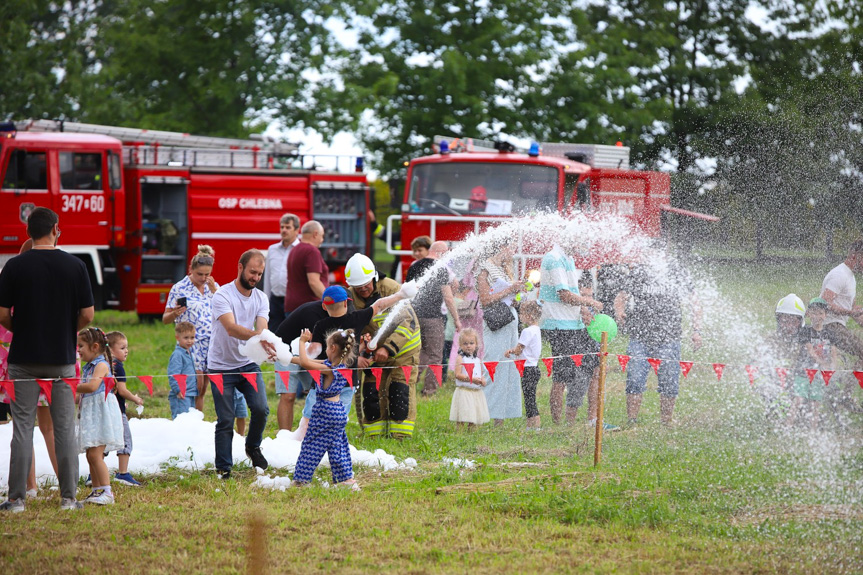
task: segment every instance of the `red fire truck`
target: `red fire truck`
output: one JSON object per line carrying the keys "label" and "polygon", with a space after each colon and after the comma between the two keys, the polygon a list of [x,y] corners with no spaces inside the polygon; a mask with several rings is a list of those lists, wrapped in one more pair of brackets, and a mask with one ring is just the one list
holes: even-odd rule
{"label": "red fire truck", "polygon": [[[0,266],[16,254],[27,237],[25,222],[31,210],[40,205],[60,213],[61,248],[81,258],[89,269],[97,307],[137,311],[140,316],[162,315],[168,291],[185,273],[198,244],[210,244],[218,256],[213,275],[220,284],[236,277],[236,263],[242,252],[250,248],[265,249],[279,240],[279,217],[288,211],[299,216],[302,223],[312,218],[322,222],[327,234],[321,250],[331,269],[338,270],[353,253],[370,251],[368,223],[369,189],[361,158],[300,156],[297,145],[264,140],[195,137],[187,134],[45,120],[5,124],[0,132]],[[314,163],[333,163],[332,169],[317,169]]]}
{"label": "red fire truck", "polygon": [[[410,250],[393,249],[392,231],[400,220],[402,243],[406,248],[414,237],[428,235],[432,240],[461,241],[470,233],[479,233],[507,218],[551,211],[568,214],[578,210],[595,214],[612,213],[630,219],[639,230],[648,236],[659,236],[662,211],[713,221],[716,217],[671,207],[670,202],[670,178],[668,173],[632,170],[629,165],[629,147],[621,146],[555,143],[533,144],[526,150],[518,150],[510,143],[436,136],[433,141],[436,154],[410,160],[401,213],[388,218],[388,251],[402,258],[403,270],[411,263]],[[543,254],[519,253],[523,268]],[[599,262],[583,260],[580,265],[590,269]]]}

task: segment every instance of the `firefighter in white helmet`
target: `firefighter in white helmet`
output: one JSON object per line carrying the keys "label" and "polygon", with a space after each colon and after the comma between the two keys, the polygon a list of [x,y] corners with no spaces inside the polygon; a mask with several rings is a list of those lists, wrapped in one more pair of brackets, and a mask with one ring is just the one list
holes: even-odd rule
{"label": "firefighter in white helmet", "polygon": [[[390,435],[397,438],[412,437],[416,419],[416,386],[421,346],[419,321],[412,307],[407,301],[398,306],[398,315],[387,327],[386,333],[378,340],[375,350],[358,359],[358,367],[365,368],[373,366],[383,368],[379,384],[371,371],[367,369],[362,373],[360,392],[357,396],[357,411],[364,433],[371,436]],[[357,309],[363,309],[378,299],[399,292],[400,284],[389,278],[379,279],[372,260],[363,254],[354,254],[346,264],[345,275],[351,297]],[[374,316],[366,331],[374,337],[392,311],[388,309]],[[406,378],[404,366],[411,366],[410,377]]]}
{"label": "firefighter in white helmet", "polygon": [[759,366],[759,384],[755,388],[765,401],[765,415],[770,419],[783,421],[791,405],[792,369],[796,362],[800,348],[798,341],[798,334],[804,323],[806,307],[802,299],[792,293],[780,298],[775,307],[776,331],[767,338],[764,345],[757,348],[753,363]]}

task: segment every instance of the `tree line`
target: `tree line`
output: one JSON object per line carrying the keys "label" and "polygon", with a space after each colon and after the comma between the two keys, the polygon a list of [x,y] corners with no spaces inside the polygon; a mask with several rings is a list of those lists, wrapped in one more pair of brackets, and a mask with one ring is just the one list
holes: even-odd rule
{"label": "tree line", "polygon": [[240,138],[274,123],[289,128],[313,128],[327,137],[345,129],[354,132],[373,166],[386,176],[397,176],[408,158],[428,152],[435,133],[490,138],[502,134],[539,140],[612,144],[620,140],[632,148],[634,166],[674,171],[674,203],[723,215],[725,223],[703,233],[726,238],[729,231],[746,244],[831,242],[833,229],[854,232],[862,211],[863,7],[855,1],[777,0],[609,0],[605,2],[448,0],[340,0],[334,2],[245,0],[181,1],[105,0],[65,3],[43,0],[12,0],[0,6],[0,67],[5,71],[0,113],[9,118],[54,118]]}

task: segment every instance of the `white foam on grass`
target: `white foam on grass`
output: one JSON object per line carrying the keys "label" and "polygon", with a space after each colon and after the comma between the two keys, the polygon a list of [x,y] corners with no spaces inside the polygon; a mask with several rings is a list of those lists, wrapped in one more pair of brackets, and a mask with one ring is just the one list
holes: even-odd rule
{"label": "white foam on grass", "polygon": [[[157,474],[166,466],[193,471],[215,463],[215,422],[204,420],[204,414],[195,409],[172,420],[163,418],[130,418],[129,423],[133,441],[133,449],[129,463],[129,472],[136,476]],[[261,448],[271,467],[293,471],[300,451],[301,443],[296,432],[280,430],[275,438],[264,437]],[[417,463],[411,459],[399,463],[395,457],[381,449],[371,452],[350,446],[352,464],[379,468],[384,471],[414,467]],[[37,429],[33,434],[35,452],[37,481],[42,485],[55,485],[57,480],[50,462],[42,435]],[[5,490],[8,485],[10,446],[14,423],[0,425],[0,489]],[[235,433],[232,445],[233,463],[249,462],[245,454],[245,438]],[[85,454],[79,454],[79,475],[84,478],[90,473]],[[106,464],[112,472],[117,469],[118,461],[116,453],[112,451],[106,459]],[[321,464],[329,467],[329,459],[325,456]],[[267,477],[259,474],[258,479]]]}

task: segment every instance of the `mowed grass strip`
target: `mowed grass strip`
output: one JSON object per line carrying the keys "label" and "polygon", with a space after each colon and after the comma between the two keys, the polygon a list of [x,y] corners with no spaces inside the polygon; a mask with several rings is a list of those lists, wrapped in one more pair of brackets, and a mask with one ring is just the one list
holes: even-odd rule
{"label": "mowed grass strip", "polygon": [[[0,516],[0,564],[6,572],[63,573],[75,572],[218,573],[250,572],[437,573],[853,573],[863,571],[861,421],[858,416],[839,431],[812,437],[775,428],[763,419],[761,405],[742,374],[727,373],[721,382],[707,369],[695,369],[682,383],[675,428],[659,426],[659,406],[652,374],[637,427],[604,436],[602,467],[593,468],[593,429],[586,427],[583,408],[575,426],[553,425],[548,414],[549,379],[542,380],[539,399],[543,431],[527,433],[522,420],[458,433],[448,419],[452,382],[432,399],[420,401],[417,436],[408,441],[363,438],[355,422],[348,425],[349,440],[359,449],[383,449],[401,459],[412,457],[419,461],[416,469],[388,471],[356,467],[362,493],[316,486],[283,492],[252,488],[256,472],[241,465],[230,481],[222,482],[210,471],[191,472],[168,467],[157,476],[145,477],[143,488],[115,487],[116,505],[61,514],[56,497],[28,502],[26,513]],[[95,324],[124,331],[131,342],[127,373],[162,374],[174,344],[171,326],[138,323],[131,314],[99,313]],[[624,377],[612,357],[605,420],[617,424],[625,422]],[[165,378],[155,380],[156,397],[145,396],[147,417],[169,417]],[[764,274],[766,306],[774,305],[772,292],[793,285],[793,268]],[[272,367],[265,373],[271,410],[266,435],[276,434]],[[138,394],[147,394],[143,385],[133,379],[129,384]],[[215,419],[211,398],[207,397],[206,419]],[[613,353],[625,351],[625,338],[614,342]],[[331,482],[329,469],[321,468],[316,477]],[[459,466],[445,462],[445,458],[472,462]],[[759,315],[769,327],[771,310]]]}

